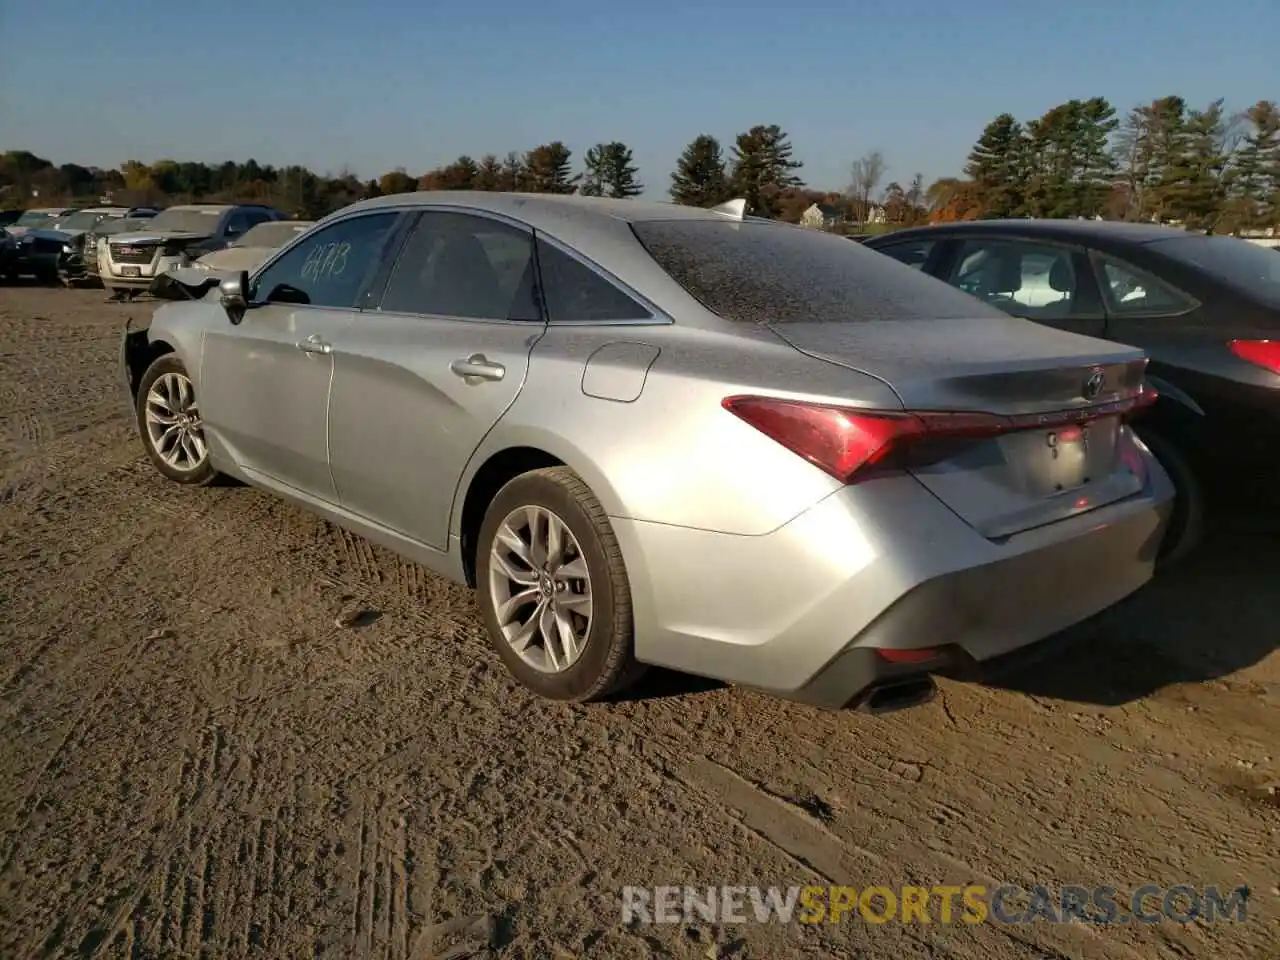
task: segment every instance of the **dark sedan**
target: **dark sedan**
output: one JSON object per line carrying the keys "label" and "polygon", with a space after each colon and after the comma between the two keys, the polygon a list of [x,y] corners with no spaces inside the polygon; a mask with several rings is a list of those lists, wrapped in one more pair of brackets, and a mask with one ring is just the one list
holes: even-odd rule
{"label": "dark sedan", "polygon": [[1208,236],[1155,225],[1075,220],[979,220],[909,229],[867,239],[866,245],[964,290],[1013,315],[1065,330],[1106,338],[1143,348],[1151,358],[1149,378],[1162,397],[1141,424],[1143,436],[1171,473],[1183,494],[1166,547],[1168,559],[1185,554],[1195,541],[1203,509],[1201,491],[1204,480],[1230,477],[1232,482],[1268,475],[1274,485],[1280,437],[1280,258],[1262,246],[1228,236]]}

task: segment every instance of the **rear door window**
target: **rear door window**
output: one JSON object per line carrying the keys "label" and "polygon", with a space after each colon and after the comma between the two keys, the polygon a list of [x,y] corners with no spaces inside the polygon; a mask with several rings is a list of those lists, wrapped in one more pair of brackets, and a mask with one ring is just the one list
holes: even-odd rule
{"label": "rear door window", "polygon": [[879,252],[891,257],[899,262],[917,269],[922,270],[936,244],[937,240],[914,240],[874,248]]}
{"label": "rear door window", "polygon": [[1096,303],[1096,294],[1090,295],[1090,288],[1079,274],[1076,255],[1071,248],[1019,240],[989,239],[967,239],[960,244],[950,273],[946,278],[952,285],[1010,314],[1031,319],[1068,319],[1100,315]]}
{"label": "rear door window", "polygon": [[683,219],[635,222],[632,228],[649,255],[684,289],[714,313],[730,321],[756,323],[836,323],[978,317],[993,311],[971,298],[856,242],[826,232],[764,221]]}
{"label": "rear door window", "polygon": [[381,299],[380,310],[476,320],[542,321],[535,297],[533,239],[532,232],[490,218],[463,213],[431,211],[423,214],[400,252]]}

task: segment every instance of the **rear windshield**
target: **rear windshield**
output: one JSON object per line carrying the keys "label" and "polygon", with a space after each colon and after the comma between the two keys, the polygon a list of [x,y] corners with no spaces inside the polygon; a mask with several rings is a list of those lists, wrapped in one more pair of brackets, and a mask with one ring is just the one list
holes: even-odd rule
{"label": "rear windshield", "polygon": [[170,208],[158,214],[148,222],[148,230],[213,234],[217,228],[220,219],[225,211],[221,209],[202,210],[194,209]]}
{"label": "rear windshield", "polygon": [[997,309],[905,265],[843,237],[816,230],[758,221],[673,220],[636,222],[632,225],[637,237],[655,261],[687,291],[713,312],[730,321],[757,323],[819,322],[826,323],[1003,316]]}
{"label": "rear windshield", "polygon": [[91,212],[81,211],[61,220],[59,224],[59,229],[68,231],[87,230],[108,215],[104,212],[98,211]]}
{"label": "rear windshield", "polygon": [[1229,285],[1274,306],[1280,306],[1280,257],[1274,251],[1258,244],[1228,236],[1188,236],[1156,242],[1152,248],[1181,263],[1198,267]]}
{"label": "rear windshield", "polygon": [[26,227],[31,227],[47,223],[52,219],[52,215],[48,212],[34,211],[29,211],[24,213],[14,222],[13,226]]}
{"label": "rear windshield", "polygon": [[105,236],[136,231],[145,228],[150,221],[149,218],[126,217],[124,218],[113,218],[105,220],[97,225],[94,229],[96,235]]}
{"label": "rear windshield", "polygon": [[236,246],[256,248],[279,248],[311,226],[311,222],[289,221],[267,221],[254,226],[242,236]]}

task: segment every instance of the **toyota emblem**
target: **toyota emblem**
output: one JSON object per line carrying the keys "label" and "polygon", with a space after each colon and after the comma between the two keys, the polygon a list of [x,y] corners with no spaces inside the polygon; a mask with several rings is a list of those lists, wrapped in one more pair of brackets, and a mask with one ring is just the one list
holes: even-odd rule
{"label": "toyota emblem", "polygon": [[1086,399],[1091,400],[1096,399],[1102,391],[1105,381],[1104,373],[1100,370],[1095,370],[1087,379],[1084,384],[1083,391],[1083,395]]}

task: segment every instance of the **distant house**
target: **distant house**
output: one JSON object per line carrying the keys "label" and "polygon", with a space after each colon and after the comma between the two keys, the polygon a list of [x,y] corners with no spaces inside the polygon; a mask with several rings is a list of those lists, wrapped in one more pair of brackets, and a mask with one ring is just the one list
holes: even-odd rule
{"label": "distant house", "polygon": [[828,229],[844,221],[845,217],[843,211],[831,204],[821,203],[814,203],[801,214],[800,223],[803,226],[816,229]]}

